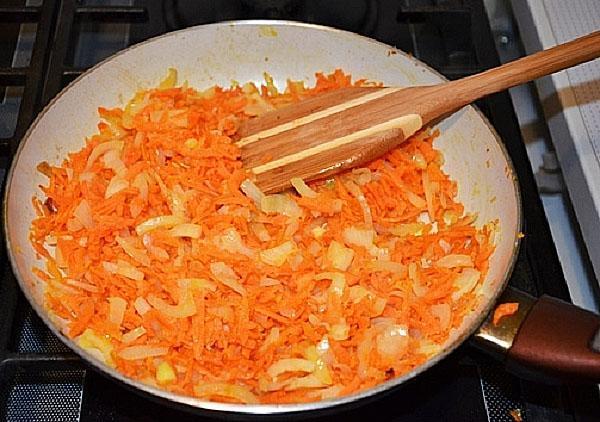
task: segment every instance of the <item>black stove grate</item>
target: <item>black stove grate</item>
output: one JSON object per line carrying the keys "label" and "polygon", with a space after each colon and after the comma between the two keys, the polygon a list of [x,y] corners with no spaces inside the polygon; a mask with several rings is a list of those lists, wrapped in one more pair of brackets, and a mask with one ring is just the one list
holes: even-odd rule
{"label": "black stove grate", "polygon": [[[190,0],[83,1],[69,0],[7,1],[0,8],[0,96],[19,96],[18,110],[11,128],[0,132],[0,177],[4,178],[7,167],[20,139],[39,110],[63,87],[91,65],[125,46],[180,27],[223,20],[254,18],[289,19],[326,24],[358,32],[396,46],[425,61],[452,80],[498,65],[498,59],[482,0],[278,0],[227,0],[198,2]],[[170,418],[184,421],[196,418],[136,394],[90,369],[47,329],[18,290],[2,241],[0,261],[4,267],[0,287],[0,419],[12,421],[158,421]],[[505,372],[500,365],[466,345],[422,376],[398,390],[355,409],[335,414],[335,420],[364,420],[375,415],[384,420],[513,421],[510,411],[519,411],[525,421],[568,421],[599,420],[597,390],[588,387],[546,386],[519,379]],[[568,299],[568,292],[536,187],[509,96],[501,92],[478,104],[501,135],[514,162],[521,185],[527,234],[510,284],[536,295],[546,293]],[[22,25],[34,25],[31,54],[25,65],[15,66],[11,60]],[[110,34],[119,31],[125,33],[125,44],[111,43],[105,48],[85,46],[85,39],[94,34]],[[5,122],[0,114],[0,130]]]}

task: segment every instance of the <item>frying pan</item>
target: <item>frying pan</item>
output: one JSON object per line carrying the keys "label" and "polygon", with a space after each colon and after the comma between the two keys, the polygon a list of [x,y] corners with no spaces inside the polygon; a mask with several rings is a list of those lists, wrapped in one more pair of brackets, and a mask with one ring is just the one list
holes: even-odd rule
{"label": "frying pan", "polygon": [[[468,212],[478,212],[477,225],[498,219],[495,247],[477,306],[444,344],[441,352],[410,372],[366,390],[339,398],[309,403],[278,405],[267,404],[249,405],[212,402],[168,392],[126,377],[93,357],[64,335],[54,319],[43,306],[44,283],[33,276],[31,268],[39,263],[28,239],[30,224],[35,215],[30,203],[33,196],[42,196],[38,186],[48,181],[35,168],[42,160],[57,165],[68,152],[80,149],[86,136],[96,132],[97,106],[111,107],[124,105],[123,101],[140,89],[156,85],[168,67],[176,67],[182,80],[188,80],[191,86],[202,88],[217,84],[227,86],[234,80],[261,82],[265,71],[270,72],[278,86],[283,87],[287,78],[311,82],[315,71],[329,72],[341,68],[355,77],[380,81],[391,86],[440,83],[444,78],[417,60],[389,46],[355,34],[321,26],[281,21],[239,21],[194,27],[152,39],[121,52],[92,68],[64,89],[38,116],[20,144],[9,171],[4,201],[5,235],[12,267],[23,292],[41,318],[61,340],[98,370],[138,390],[194,410],[222,414],[279,414],[323,410],[358,401],[392,389],[415,377],[445,357],[469,338],[502,356],[515,368],[528,367],[535,371],[569,379],[586,378],[590,381],[600,381],[600,354],[596,353],[598,342],[596,333],[600,324],[598,316],[549,298],[535,300],[517,291],[504,291],[517,256],[522,220],[519,187],[511,161],[496,132],[475,107],[466,107],[438,124],[441,134],[434,145],[444,153],[445,163],[443,168],[458,184],[458,196]],[[489,321],[488,315],[497,301],[519,301],[519,311],[496,326]]]}

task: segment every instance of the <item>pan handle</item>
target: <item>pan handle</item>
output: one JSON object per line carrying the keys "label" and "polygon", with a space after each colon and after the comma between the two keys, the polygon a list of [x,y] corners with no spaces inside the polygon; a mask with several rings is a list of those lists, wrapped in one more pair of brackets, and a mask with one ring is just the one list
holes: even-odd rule
{"label": "pan handle", "polygon": [[555,298],[544,296],[537,299],[513,288],[508,288],[497,303],[519,303],[518,311],[513,314],[502,318],[494,325],[493,318],[493,311],[475,335],[474,340],[477,345],[504,358],[508,369],[522,376],[551,380],[600,382],[600,316]]}

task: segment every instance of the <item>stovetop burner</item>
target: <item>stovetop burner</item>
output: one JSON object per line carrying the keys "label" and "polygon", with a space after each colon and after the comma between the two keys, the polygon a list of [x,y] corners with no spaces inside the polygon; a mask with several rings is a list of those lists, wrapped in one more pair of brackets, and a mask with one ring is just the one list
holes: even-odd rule
{"label": "stovetop burner", "polygon": [[[0,122],[0,175],[2,179],[18,143],[38,111],[66,84],[98,61],[127,46],[167,31],[198,24],[226,20],[256,18],[291,19],[334,26],[370,36],[409,52],[453,80],[498,65],[498,59],[482,0],[219,0],[198,2],[190,0],[51,0],[23,2],[12,0],[0,8]],[[17,288],[2,242],[0,258],[3,268],[0,284],[0,417],[10,421],[126,421],[199,420],[193,416],[137,394],[90,369],[52,334],[37,317]],[[366,420],[370,418],[409,421],[515,421],[559,421],[600,420],[597,389],[590,387],[546,386],[509,375],[502,367],[467,344],[423,375],[390,393],[352,410],[341,410],[334,415],[336,420]],[[521,187],[527,236],[524,240],[510,284],[536,295],[546,293],[569,300],[568,293],[536,187],[509,96],[504,92],[477,103],[503,138],[514,163]],[[334,419],[330,414],[320,419]]]}

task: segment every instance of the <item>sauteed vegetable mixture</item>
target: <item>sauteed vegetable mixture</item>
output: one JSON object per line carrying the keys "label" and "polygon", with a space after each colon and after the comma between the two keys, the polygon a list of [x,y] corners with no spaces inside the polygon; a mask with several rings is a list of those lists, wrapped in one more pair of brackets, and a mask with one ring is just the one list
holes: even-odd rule
{"label": "sauteed vegetable mixture", "polygon": [[294,190],[267,196],[248,180],[234,143],[239,122],[302,98],[342,87],[367,84],[364,80],[354,82],[340,69],[329,75],[317,74],[314,88],[289,80],[284,92],[279,92],[268,75],[260,88],[251,83],[200,90],[177,84],[177,73],[172,69],[158,87],[138,92],[124,108],[99,108],[98,133],[88,138],[83,149],[72,153],[57,167],[42,162],[37,168],[50,178],[41,199],[32,199],[37,215],[31,226],[31,241],[45,265],[32,270],[45,283],[45,304],[62,331],[93,356],[127,376],[178,393],[214,400],[248,403],[277,403],[311,401],[346,395],[403,374],[432,357],[475,306],[492,249],[493,222],[478,229],[456,198],[457,186],[441,169],[443,157],[432,145],[437,133],[423,130],[379,160],[327,180],[308,183],[293,179]]}

